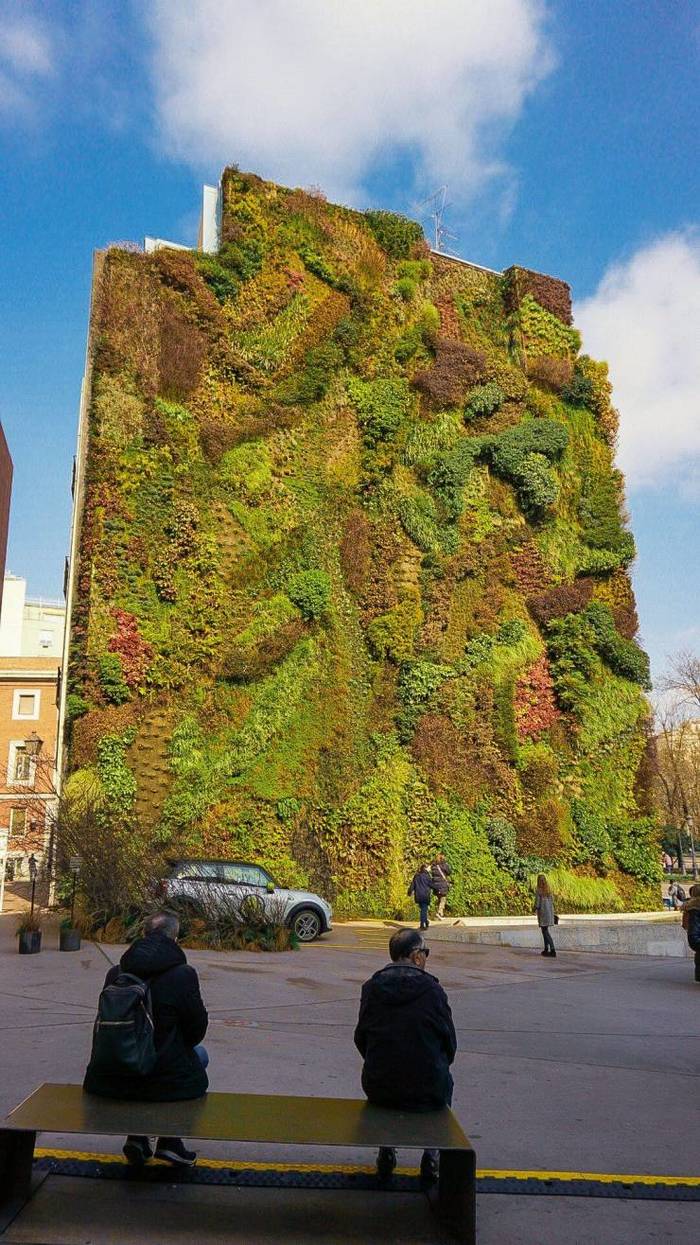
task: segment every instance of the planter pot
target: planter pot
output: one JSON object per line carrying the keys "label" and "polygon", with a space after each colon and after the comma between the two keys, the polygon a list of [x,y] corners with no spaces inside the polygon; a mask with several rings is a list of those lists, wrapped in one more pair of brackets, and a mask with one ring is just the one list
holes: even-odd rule
{"label": "planter pot", "polygon": [[40,952],[42,935],[41,931],[25,931],[18,935],[19,949],[19,954],[35,954]]}
{"label": "planter pot", "polygon": [[65,927],[60,929],[59,934],[59,950],[65,952],[78,951],[81,947],[81,935],[79,929],[71,927]]}

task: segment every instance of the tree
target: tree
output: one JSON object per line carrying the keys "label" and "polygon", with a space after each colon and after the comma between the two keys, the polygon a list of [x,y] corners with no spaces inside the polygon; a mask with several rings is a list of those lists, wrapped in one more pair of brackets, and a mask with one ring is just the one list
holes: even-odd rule
{"label": "tree", "polygon": [[657,732],[656,739],[656,787],[665,822],[678,828],[681,845],[683,834],[688,837],[692,862],[693,876],[697,878],[697,864],[695,848],[695,830],[700,824],[700,721],[685,716],[684,709],[691,701],[686,692],[677,688],[675,698],[656,711]]}
{"label": "tree", "polygon": [[674,698],[676,710],[700,711],[700,657],[688,650],[681,650],[671,658],[668,674],[659,682],[662,690],[671,693]]}

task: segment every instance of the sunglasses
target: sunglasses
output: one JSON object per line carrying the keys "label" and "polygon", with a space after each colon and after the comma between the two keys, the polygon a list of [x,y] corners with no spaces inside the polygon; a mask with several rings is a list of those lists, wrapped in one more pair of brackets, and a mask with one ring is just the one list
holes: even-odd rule
{"label": "sunglasses", "polygon": [[430,953],[430,948],[425,946],[417,948],[417,952],[423,954],[427,959]]}

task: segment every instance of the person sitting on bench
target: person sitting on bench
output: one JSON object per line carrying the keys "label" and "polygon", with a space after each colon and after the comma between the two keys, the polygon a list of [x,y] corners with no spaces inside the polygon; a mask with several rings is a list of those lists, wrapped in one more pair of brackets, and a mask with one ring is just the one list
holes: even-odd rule
{"label": "person sitting on bench", "polygon": [[[401,929],[394,933],[389,942],[390,963],[363,985],[359,1017],[353,1040],[363,1058],[362,1086],[369,1101],[374,1105],[410,1111],[435,1111],[452,1104],[453,1081],[450,1070],[457,1048],[456,1035],[448,999],[437,978],[425,971],[429,950],[420,931],[413,929]],[[377,1175],[383,1183],[390,1179],[396,1165],[396,1150],[382,1146],[377,1157]],[[426,1150],[421,1161],[421,1179],[424,1185],[434,1182],[438,1173],[438,1152]]]}
{"label": "person sitting on bench", "polygon": [[[144,936],[136,940],[107,974],[93,1037],[93,1049],[82,1087],[87,1093],[122,1100],[167,1102],[198,1098],[206,1094],[208,1054],[201,1044],[207,1029],[208,1015],[202,999],[196,970],[187,964],[184,952],[177,944],[179,920],[173,912],[159,911],[145,920]],[[178,1166],[193,1166],[197,1153],[186,1149],[180,1137],[159,1137],[156,1144],[155,1156]],[[128,1163],[140,1167],[154,1155],[148,1137],[129,1135],[123,1148]]]}

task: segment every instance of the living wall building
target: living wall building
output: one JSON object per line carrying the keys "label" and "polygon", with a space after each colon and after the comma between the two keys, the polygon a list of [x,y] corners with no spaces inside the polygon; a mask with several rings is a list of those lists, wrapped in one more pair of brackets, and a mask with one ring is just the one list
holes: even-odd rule
{"label": "living wall building", "polygon": [[69,586],[69,660],[64,684],[67,793],[98,783],[103,812],[162,850],[256,858],[286,882],[308,882],[329,892],[341,912],[400,913],[415,863],[444,847],[454,873],[453,906],[463,912],[519,911],[528,905],[527,878],[541,866],[553,871],[563,906],[616,908],[656,903],[657,846],[650,794],[646,657],[636,643],[637,619],[628,569],[635,554],[614,454],[616,423],[606,366],[583,355],[566,283],[516,266],[501,274],[430,251],[417,224],[383,211],[361,213],[227,169],[209,203],[197,252],[152,243],[147,252],[116,248],[96,255],[87,370],[81,413]]}

